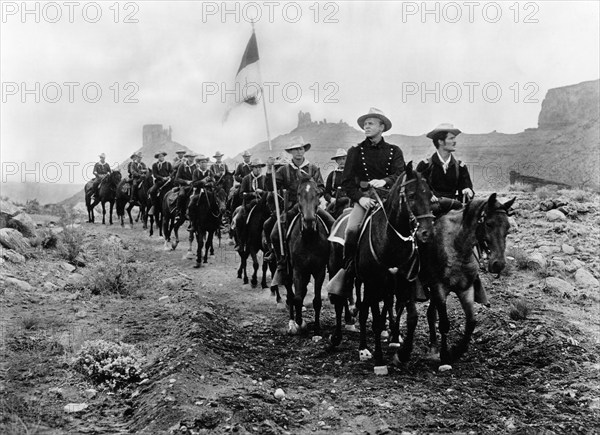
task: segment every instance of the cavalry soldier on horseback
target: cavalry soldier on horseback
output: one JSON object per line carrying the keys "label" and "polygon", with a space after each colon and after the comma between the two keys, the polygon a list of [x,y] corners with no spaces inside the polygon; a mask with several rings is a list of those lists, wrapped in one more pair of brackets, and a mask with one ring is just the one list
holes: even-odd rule
{"label": "cavalry soldier on horseback", "polygon": [[[426,135],[433,141],[436,151],[431,157],[420,162],[417,167],[417,171],[421,172],[433,191],[432,202],[437,203],[442,213],[452,208],[460,208],[464,197],[468,200],[472,199],[474,195],[473,186],[467,166],[452,155],[456,149],[456,137],[462,132],[451,124],[441,124]],[[442,201],[440,205],[440,197],[460,202],[453,207],[451,201]]]}
{"label": "cavalry soldier on horseback", "polygon": [[185,216],[188,199],[192,191],[193,173],[196,168],[193,162],[196,155],[190,152],[183,155],[187,160],[179,165],[175,178],[175,183],[179,188],[177,200],[177,208],[180,212],[180,216]]}
{"label": "cavalry soldier on horseback", "polygon": [[[432,191],[432,210],[437,217],[454,209],[460,209],[464,200],[469,201],[474,197],[473,186],[467,166],[453,155],[456,149],[456,137],[462,132],[451,124],[441,123],[426,135],[434,144],[436,151],[431,157],[420,162],[417,169],[427,181]],[[475,301],[484,304],[488,304],[488,297],[478,276],[473,283],[475,291]],[[479,261],[480,255],[480,249],[475,249],[474,254]],[[425,246],[421,250],[429,249]]]}
{"label": "cavalry soldier on horseback", "polygon": [[217,181],[226,173],[228,172],[228,168],[226,164],[221,161],[224,154],[223,154],[219,151],[217,151],[213,157],[214,159],[215,157],[216,162],[211,165],[211,169]]}
{"label": "cavalry soldier on horseback", "polygon": [[[195,158],[196,166],[193,172],[191,185],[193,189],[193,193],[189,200],[189,204],[187,209],[189,218],[189,211],[193,203],[198,200],[201,193],[201,189],[211,189],[215,183],[215,179],[214,174],[208,166],[209,158],[201,154]],[[193,224],[193,219],[189,219],[188,231],[195,231]]]}
{"label": "cavalry soldier on horseback", "polygon": [[375,199],[371,198],[367,192],[371,187],[378,189],[390,189],[398,177],[406,169],[403,154],[399,147],[388,143],[383,138],[381,134],[391,129],[392,122],[379,110],[372,107],[368,113],[359,117],[357,123],[364,130],[366,137],[364,141],[348,150],[346,163],[343,173],[342,186],[354,204],[348,220],[345,236],[344,249],[344,266],[332,279],[328,285],[328,293],[336,295],[342,295],[347,294],[351,291],[355,273],[354,263],[361,226],[366,213],[379,202]]}
{"label": "cavalry soldier on horseback", "polygon": [[[298,212],[297,199],[296,192],[302,178],[308,177],[313,179],[317,185],[319,192],[319,196],[323,195],[325,188],[319,167],[309,162],[303,155],[311,148],[311,143],[306,143],[300,135],[290,138],[290,142],[285,149],[292,157],[291,161],[277,170],[275,176],[278,189],[289,191],[289,209],[286,215],[286,221],[289,223]],[[275,161],[274,157],[270,157],[267,161],[266,189],[273,192],[273,183],[271,175]],[[329,213],[318,207],[317,214],[323,221],[328,229],[333,225],[334,220]],[[286,267],[286,259],[283,255],[279,260],[278,265],[278,270],[283,271]],[[275,219],[270,216],[271,223],[265,223],[265,232],[269,227],[272,229],[275,223]],[[271,244],[271,231],[264,233],[269,245]],[[279,237],[278,233],[275,237]]]}
{"label": "cavalry soldier on horseback", "polygon": [[175,178],[178,169],[180,165],[186,161],[184,157],[184,155],[188,152],[184,150],[177,150],[176,152],[176,156],[173,160],[172,169],[173,172],[172,177]]}
{"label": "cavalry soldier on horseback", "polygon": [[[261,174],[262,168],[267,165],[259,159],[253,159],[250,163],[250,167],[252,168],[252,172],[244,177],[240,186],[240,196],[241,194],[243,199],[245,194],[252,197],[252,199],[246,203],[244,201],[234,212],[231,229],[234,230],[238,224],[240,219],[244,219],[260,197],[266,191],[266,179],[265,175]],[[239,250],[240,246],[238,241],[236,238],[235,250]]]}
{"label": "cavalry soldier on horseback", "polygon": [[145,164],[141,162],[142,156],[142,152],[137,152],[131,155],[132,161],[128,163],[128,172],[131,185],[130,195],[129,202],[133,203],[138,188],[142,180],[145,176],[147,172],[147,168]]}
{"label": "cavalry soldier on horseback", "polygon": [[330,160],[334,160],[337,165],[337,168],[329,174],[326,181],[325,188],[324,197],[327,203],[331,203],[333,199],[334,200],[338,199],[338,188],[341,188],[342,182],[343,172],[345,165],[347,154],[346,150],[339,148],[336,153]]}
{"label": "cavalry soldier on horseback", "polygon": [[99,154],[100,161],[95,164],[93,169],[93,173],[95,177],[93,184],[93,190],[92,199],[99,196],[99,186],[101,182],[106,176],[112,172],[109,164],[105,160],[106,157],[104,153]]}
{"label": "cavalry soldier on horseback", "polygon": [[251,172],[250,161],[252,155],[249,151],[245,151],[242,155],[243,159],[243,162],[239,163],[236,168],[234,175],[235,181],[241,184],[243,178]]}
{"label": "cavalry soldier on horseback", "polygon": [[154,185],[148,190],[148,195],[151,201],[152,206],[149,212],[149,215],[153,215],[155,207],[160,207],[160,204],[156,204],[156,198],[160,190],[166,183],[170,181],[173,171],[173,165],[169,162],[164,160],[167,152],[161,151],[154,155],[154,158],[158,159],[152,166],[152,172],[154,179]]}

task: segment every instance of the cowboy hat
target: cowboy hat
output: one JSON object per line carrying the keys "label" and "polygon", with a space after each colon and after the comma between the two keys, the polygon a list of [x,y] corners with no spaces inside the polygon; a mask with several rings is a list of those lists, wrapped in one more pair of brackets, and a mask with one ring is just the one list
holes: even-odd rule
{"label": "cowboy hat", "polygon": [[460,134],[461,132],[459,129],[455,128],[452,124],[448,123],[443,123],[441,124],[440,124],[431,131],[426,135],[428,138],[433,139],[434,135],[440,132],[449,132],[455,135],[456,136]]}
{"label": "cowboy hat", "polygon": [[253,155],[247,150],[242,153],[242,157],[249,157]]}
{"label": "cowboy hat", "polygon": [[208,162],[210,160],[209,157],[206,156],[202,154],[200,154],[196,156],[195,161],[198,162],[204,161]]}
{"label": "cowboy hat", "polygon": [[224,156],[224,154],[219,151],[217,151],[213,157],[215,158]]}
{"label": "cowboy hat", "polygon": [[181,149],[174,152],[177,154],[184,154],[188,152],[185,150],[181,150]]}
{"label": "cowboy hat", "polygon": [[191,152],[185,152],[187,153],[183,156],[187,158],[188,157],[194,157],[198,156],[194,153],[190,151]]}
{"label": "cowboy hat", "polygon": [[358,125],[364,130],[364,123],[366,119],[371,118],[376,118],[382,121],[384,125],[384,132],[390,130],[392,126],[391,120],[385,116],[381,110],[372,107],[367,114],[360,116],[357,121]]}
{"label": "cowboy hat", "polygon": [[159,158],[160,155],[166,156],[167,154],[167,153],[163,151],[160,151],[154,155],[154,158]]}
{"label": "cowboy hat", "polygon": [[139,157],[141,158],[142,157],[142,153],[140,152],[137,152],[133,153],[130,157],[130,159],[135,159],[133,158]]}
{"label": "cowboy hat", "polygon": [[106,157],[104,153],[102,153],[98,156],[101,158],[105,158]]}
{"label": "cowboy hat", "polygon": [[305,152],[311,149],[311,145],[310,143],[306,143],[302,137],[303,136],[294,136],[289,139],[287,146],[283,149],[288,152],[289,152],[294,149],[303,148],[304,148]]}
{"label": "cowboy hat", "polygon": [[335,160],[339,158],[342,158],[347,156],[347,154],[346,150],[342,148],[338,148],[336,151],[336,153],[332,158],[331,156],[331,160]]}
{"label": "cowboy hat", "polygon": [[251,167],[261,167],[261,168],[266,166],[266,163],[263,163],[261,159],[257,158],[251,161],[249,165]]}

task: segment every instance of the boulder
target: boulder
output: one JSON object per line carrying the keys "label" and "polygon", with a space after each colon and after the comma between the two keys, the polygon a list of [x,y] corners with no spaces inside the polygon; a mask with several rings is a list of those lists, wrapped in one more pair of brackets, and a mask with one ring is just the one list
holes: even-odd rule
{"label": "boulder", "polygon": [[13,277],[5,277],[4,279],[7,283],[11,284],[21,290],[26,291],[32,291],[33,287],[27,282]]}
{"label": "boulder", "polygon": [[575,253],[575,248],[567,244],[562,244],[561,248],[564,253],[568,255],[571,255]]}
{"label": "boulder", "polygon": [[63,261],[63,262],[60,263],[60,267],[68,272],[72,272],[76,270],[76,267],[72,265],[69,263]]}
{"label": "boulder", "polygon": [[561,211],[554,209],[546,212],[546,219],[549,221],[566,221],[566,217]]}
{"label": "boulder", "polygon": [[25,254],[31,248],[29,241],[17,230],[10,228],[2,228],[0,231],[0,244],[9,249],[11,249],[21,254]]}
{"label": "boulder", "polygon": [[8,222],[8,227],[16,229],[23,234],[27,238],[35,237],[36,233],[36,225],[32,218],[26,213],[21,213],[11,218]]}
{"label": "boulder", "polygon": [[1,258],[13,263],[22,263],[26,260],[24,256],[15,251],[11,249],[5,249],[4,247],[0,247],[1,254]]}
{"label": "boulder", "polygon": [[542,254],[538,252],[534,252],[527,257],[527,264],[530,269],[544,269],[547,267],[547,263],[546,259]]}
{"label": "boulder", "polygon": [[565,295],[565,294],[570,296],[574,294],[575,288],[570,284],[564,280],[554,277],[547,277],[546,280],[546,289],[550,290],[557,293],[561,295]]}
{"label": "boulder", "polygon": [[69,275],[67,279],[67,282],[72,285],[77,285],[83,282],[85,278],[82,274],[77,273],[73,273]]}
{"label": "boulder", "polygon": [[7,220],[21,213],[21,210],[16,206],[8,201],[0,200],[0,215],[4,216]]}
{"label": "boulder", "polygon": [[575,274],[575,279],[578,285],[584,287],[599,288],[600,286],[599,282],[589,271],[584,268],[578,268]]}

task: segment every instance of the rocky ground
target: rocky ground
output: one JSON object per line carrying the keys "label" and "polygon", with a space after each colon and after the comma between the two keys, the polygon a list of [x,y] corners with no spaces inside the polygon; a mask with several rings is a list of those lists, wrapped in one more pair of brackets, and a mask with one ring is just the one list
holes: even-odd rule
{"label": "rocky ground", "polygon": [[[517,196],[513,228],[507,242],[508,267],[500,276],[482,275],[493,305],[477,307],[478,324],[470,350],[449,371],[439,372],[439,362],[427,358],[426,305],[422,303],[413,359],[402,369],[389,365],[389,375],[375,377],[372,363],[358,361],[358,334],[346,331],[341,345],[332,351],[327,340],[333,329],[333,309],[326,300],[323,312],[324,339],[287,335],[287,314],[284,307],[276,304],[268,291],[242,284],[236,277],[237,257],[226,238],[204,268],[192,269],[193,261],[185,258],[187,242],[167,253],[158,237],[149,238],[138,223],[134,229],[64,220],[53,228],[36,229],[22,246],[7,246],[17,235],[6,229],[0,229],[3,262],[0,267],[2,354],[0,370],[2,412],[0,433],[305,433],[600,433],[600,292],[597,279],[600,275],[600,209],[597,196],[566,192],[507,192],[500,197]],[[73,361],[85,342],[96,339],[133,344],[143,356],[143,379],[113,392],[74,369]],[[463,326],[463,315],[455,297],[450,297],[451,337],[456,340]],[[313,319],[310,294],[305,301],[309,330]],[[32,216],[34,222],[54,226],[54,218]],[[394,352],[386,346],[386,358],[389,363]],[[54,232],[58,246],[48,246]],[[13,209],[6,222],[20,214]],[[81,244],[82,252],[66,249]]]}

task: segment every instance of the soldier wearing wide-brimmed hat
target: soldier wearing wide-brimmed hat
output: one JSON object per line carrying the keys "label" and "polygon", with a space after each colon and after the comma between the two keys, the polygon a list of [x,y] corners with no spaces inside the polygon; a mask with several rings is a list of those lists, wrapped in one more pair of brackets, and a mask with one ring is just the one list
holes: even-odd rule
{"label": "soldier wearing wide-brimmed hat", "polygon": [[128,164],[127,170],[128,170],[129,179],[131,182],[130,195],[129,202],[133,202],[138,188],[140,183],[142,179],[146,174],[147,169],[146,165],[142,161],[142,153],[139,151],[134,153],[130,156],[131,160]]}
{"label": "soldier wearing wide-brimmed hat", "polygon": [[183,157],[187,152],[188,151],[181,149],[177,149],[179,150],[175,151],[176,155],[173,160],[172,166],[173,170],[173,174],[172,175],[174,179],[180,165],[187,160]]}
{"label": "soldier wearing wide-brimmed hat", "polygon": [[224,154],[219,151],[218,151],[214,154],[213,158],[217,161],[211,165],[211,169],[217,180],[221,178],[225,173],[229,172],[229,170],[227,164],[223,163],[222,160]]}
{"label": "soldier wearing wide-brimmed hat", "polygon": [[105,160],[106,157],[104,153],[99,154],[100,161],[95,164],[93,169],[93,173],[95,177],[92,186],[93,191],[92,195],[92,199],[98,196],[98,190],[101,180],[108,174],[112,172],[109,164]]}
{"label": "soldier wearing wide-brimmed hat", "polygon": [[153,156],[158,160],[152,164],[152,173],[154,180],[154,184],[149,190],[148,194],[152,204],[149,214],[152,215],[156,209],[160,207],[158,200],[158,192],[172,180],[173,170],[173,165],[169,162],[165,160],[167,153],[163,151],[160,151]]}
{"label": "soldier wearing wide-brimmed hat", "polygon": [[243,178],[251,172],[251,169],[249,164],[251,159],[252,154],[247,150],[242,153],[243,162],[239,163],[236,168],[234,175],[234,180],[241,184]]}
{"label": "soldier wearing wide-brimmed hat", "polygon": [[[284,189],[290,192],[289,199],[290,210],[287,212],[286,221],[290,222],[298,212],[297,199],[296,192],[302,178],[311,178],[316,184],[319,197],[323,195],[325,187],[319,167],[309,162],[305,157],[305,153],[311,149],[311,144],[306,142],[301,136],[292,136],[285,147],[285,151],[291,155],[291,159],[289,163],[276,170],[275,174],[277,189],[282,190]],[[267,161],[266,189],[270,191],[274,190],[272,173],[275,160],[272,156]],[[317,208],[317,213],[329,229],[334,221],[330,214],[321,208]],[[270,234],[265,233],[268,245],[273,238],[273,243],[278,245],[279,235],[277,229],[271,229]],[[278,271],[285,271],[285,258],[280,257],[278,263]],[[264,227],[267,231],[269,226],[273,227],[276,220],[272,217],[265,223]]]}
{"label": "soldier wearing wide-brimmed hat", "polygon": [[336,162],[337,166],[328,176],[325,185],[324,199],[329,203],[333,201],[337,198],[345,195],[341,188],[343,171],[347,155],[347,151],[342,148],[337,148],[335,155],[330,158]]}
{"label": "soldier wearing wide-brimmed hat", "polygon": [[354,261],[357,246],[360,227],[367,210],[376,205],[376,201],[368,196],[367,189],[371,187],[379,189],[390,189],[405,168],[403,153],[398,146],[386,142],[381,135],[392,128],[392,121],[380,110],[376,108],[370,108],[369,112],[361,116],[357,120],[358,125],[364,130],[366,137],[364,141],[348,149],[346,162],[343,173],[342,187],[348,196],[354,203],[347,225],[344,246],[344,266],[334,277],[328,285],[328,293],[336,295],[348,294],[351,290],[355,274]]}

